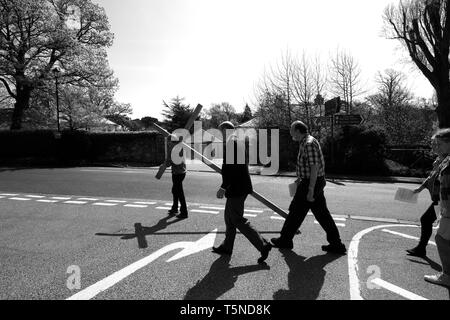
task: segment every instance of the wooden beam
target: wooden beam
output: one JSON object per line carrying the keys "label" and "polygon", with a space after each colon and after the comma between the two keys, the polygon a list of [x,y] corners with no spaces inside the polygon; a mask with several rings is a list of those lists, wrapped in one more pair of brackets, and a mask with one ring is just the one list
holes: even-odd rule
{"label": "wooden beam", "polygon": [[[260,194],[255,191],[251,195],[257,200],[281,216],[287,218],[288,214],[282,209]],[[197,159],[201,160],[207,165],[215,171],[221,175],[221,168],[210,159],[209,159],[187,144],[182,142],[183,145],[193,151],[193,152]],[[154,123],[155,128],[164,136],[168,136],[171,134],[161,127]]]}

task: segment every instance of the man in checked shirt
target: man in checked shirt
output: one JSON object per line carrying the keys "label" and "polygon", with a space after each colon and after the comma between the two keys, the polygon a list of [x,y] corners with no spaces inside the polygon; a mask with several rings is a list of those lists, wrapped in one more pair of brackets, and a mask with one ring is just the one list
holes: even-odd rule
{"label": "man in checked shirt", "polygon": [[300,143],[296,169],[297,171],[297,190],[289,208],[289,214],[284,224],[279,238],[275,238],[271,239],[274,247],[292,249],[294,236],[301,225],[310,209],[321,226],[325,230],[329,244],[322,246],[322,250],[333,253],[342,254],[346,254],[346,247],[341,241],[338,229],[327,207],[324,192],[324,188],[326,184],[325,177],[325,164],[323,154],[319,142],[308,133],[308,128],[302,121],[296,121],[291,126],[290,132],[293,140]]}

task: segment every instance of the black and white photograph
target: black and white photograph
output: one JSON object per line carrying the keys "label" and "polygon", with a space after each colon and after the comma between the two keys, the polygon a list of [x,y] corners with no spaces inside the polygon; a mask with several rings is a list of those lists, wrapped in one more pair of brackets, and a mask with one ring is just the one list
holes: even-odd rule
{"label": "black and white photograph", "polygon": [[0,0],[0,301],[145,300],[164,312],[167,319],[242,318],[272,319],[306,303],[346,301],[350,309],[355,301],[450,301],[450,0],[128,0]]}

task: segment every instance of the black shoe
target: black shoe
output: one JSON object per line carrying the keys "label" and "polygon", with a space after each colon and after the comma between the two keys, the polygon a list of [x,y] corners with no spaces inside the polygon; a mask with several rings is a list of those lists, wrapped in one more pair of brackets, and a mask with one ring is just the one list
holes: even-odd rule
{"label": "black shoe", "polygon": [[212,250],[215,253],[223,255],[230,255],[233,253],[230,251],[225,249],[221,246],[217,247],[213,247]]}
{"label": "black shoe", "polygon": [[188,214],[186,213],[182,213],[176,216],[178,219],[187,219],[188,218]]}
{"label": "black shoe", "polygon": [[174,215],[178,214],[178,210],[172,209],[171,208],[168,212],[169,215]]}
{"label": "black shoe", "polygon": [[261,257],[257,260],[259,264],[262,264],[267,259],[268,255],[272,248],[272,245],[269,243],[263,247],[263,248],[261,252]]}
{"label": "black shoe", "polygon": [[346,248],[344,244],[341,243],[337,245],[326,245],[322,246],[322,250],[331,253],[346,255]]}
{"label": "black shoe", "polygon": [[274,247],[282,249],[293,249],[293,245],[292,241],[288,243],[281,240],[281,238],[272,238],[271,241]]}
{"label": "black shoe", "polygon": [[419,257],[423,258],[426,257],[426,249],[418,247],[414,247],[416,248],[406,250],[408,254],[408,255],[413,256]]}

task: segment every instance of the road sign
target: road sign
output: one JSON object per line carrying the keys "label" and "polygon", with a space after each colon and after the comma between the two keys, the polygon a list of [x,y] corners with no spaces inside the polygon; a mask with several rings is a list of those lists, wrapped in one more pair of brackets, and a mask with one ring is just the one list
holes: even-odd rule
{"label": "road sign", "polygon": [[359,125],[363,123],[364,122],[364,118],[361,115],[357,114],[353,114],[351,115],[336,115],[335,118],[335,124],[338,125],[342,126],[349,125]]}
{"label": "road sign", "polygon": [[331,126],[332,117],[327,117],[321,116],[323,117],[315,117],[311,119],[316,127],[322,126],[326,126],[327,127]]}

